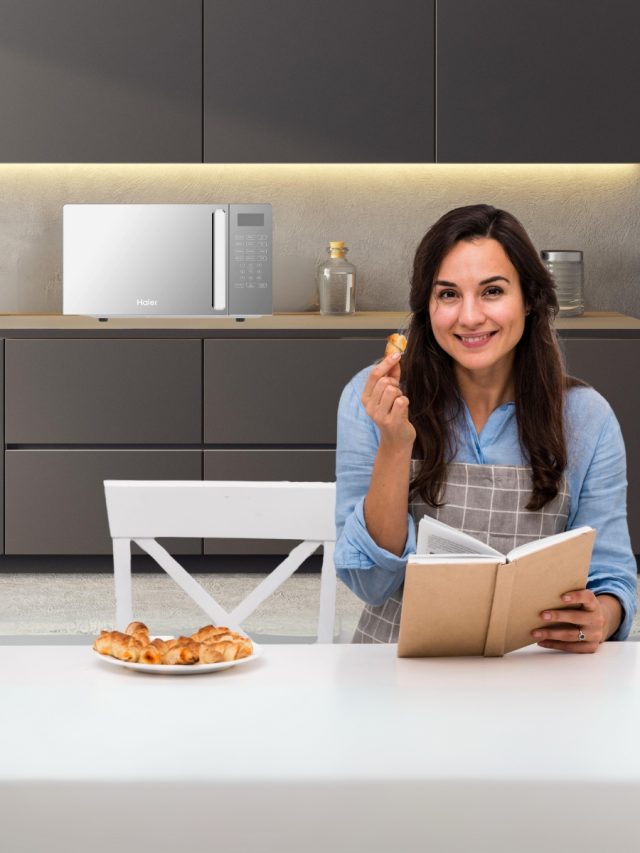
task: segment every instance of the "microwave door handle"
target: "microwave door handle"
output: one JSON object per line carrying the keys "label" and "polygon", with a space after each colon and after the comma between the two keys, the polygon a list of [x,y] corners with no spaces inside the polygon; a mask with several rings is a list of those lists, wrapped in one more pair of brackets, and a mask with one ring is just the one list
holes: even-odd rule
{"label": "microwave door handle", "polygon": [[217,208],[212,215],[212,271],[213,275],[212,288],[212,302],[214,311],[226,311],[227,247],[227,227],[226,210]]}

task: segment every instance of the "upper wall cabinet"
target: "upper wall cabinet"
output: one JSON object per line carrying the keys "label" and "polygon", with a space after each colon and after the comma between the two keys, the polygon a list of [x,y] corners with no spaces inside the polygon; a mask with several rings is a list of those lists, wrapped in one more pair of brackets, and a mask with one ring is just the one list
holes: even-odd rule
{"label": "upper wall cabinet", "polygon": [[640,127],[637,87],[640,76],[640,51],[637,44],[640,31],[640,6],[627,0],[486,0],[439,0],[437,12],[437,161],[442,162],[637,162]]}
{"label": "upper wall cabinet", "polygon": [[0,0],[0,162],[202,162],[201,110],[202,38],[202,0]]}
{"label": "upper wall cabinet", "polygon": [[205,162],[429,162],[434,160],[434,0],[322,0],[205,0],[204,142]]}

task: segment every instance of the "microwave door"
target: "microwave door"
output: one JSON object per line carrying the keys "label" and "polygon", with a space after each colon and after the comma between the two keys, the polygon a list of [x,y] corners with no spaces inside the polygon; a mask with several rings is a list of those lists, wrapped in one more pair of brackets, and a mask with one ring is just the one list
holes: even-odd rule
{"label": "microwave door", "polygon": [[212,301],[212,286],[214,261],[212,219],[218,209],[226,213],[226,205],[116,205],[65,205],[64,254],[64,312],[106,317],[125,316],[212,316],[214,312]]}
{"label": "microwave door", "polygon": [[158,312],[162,314],[189,316],[208,316],[227,313],[225,309],[217,310],[213,306],[212,285],[217,280],[214,271],[216,258],[224,260],[227,253],[218,244],[219,235],[214,234],[212,222],[221,220],[220,232],[224,232],[224,224],[227,215],[225,205],[160,205],[164,210],[164,221],[158,231],[157,249],[163,258],[161,277],[165,309]]}
{"label": "microwave door", "polygon": [[211,266],[211,237],[208,225],[212,211],[189,205],[144,205],[139,207],[140,224],[138,261],[145,274],[140,278],[146,282],[146,290],[154,304],[148,314],[156,316],[195,316],[213,313],[210,296]]}

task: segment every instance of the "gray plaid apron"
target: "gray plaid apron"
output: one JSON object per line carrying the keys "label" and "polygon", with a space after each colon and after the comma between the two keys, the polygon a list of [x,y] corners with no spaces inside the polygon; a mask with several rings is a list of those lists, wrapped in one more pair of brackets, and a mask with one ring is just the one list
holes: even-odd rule
{"label": "gray plaid apron", "polygon": [[[487,465],[464,463],[450,463],[444,487],[444,505],[436,509],[418,501],[411,504],[410,509],[415,525],[426,514],[471,535],[503,553],[529,541],[535,540],[564,531],[568,516],[570,497],[566,479],[562,477],[557,497],[537,512],[525,509],[531,493],[531,469],[527,467]],[[352,640],[355,643],[395,643],[398,638],[403,591],[402,587],[380,606],[365,605]],[[413,459],[411,475],[414,475],[418,461]]]}

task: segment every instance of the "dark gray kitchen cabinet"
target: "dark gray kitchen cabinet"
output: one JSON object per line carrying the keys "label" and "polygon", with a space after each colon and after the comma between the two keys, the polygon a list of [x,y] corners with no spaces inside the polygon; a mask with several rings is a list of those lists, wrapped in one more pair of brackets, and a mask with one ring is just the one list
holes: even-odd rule
{"label": "dark gray kitchen cabinet", "polygon": [[640,30],[640,5],[623,0],[517,0],[440,0],[437,9],[437,125],[436,161],[478,163],[637,162],[640,121],[637,92],[640,69],[638,34]]}
{"label": "dark gray kitchen cabinet", "polygon": [[[240,450],[206,450],[204,454],[204,480],[231,480],[335,482],[335,450],[308,450],[244,449]],[[204,554],[280,554],[287,553],[295,543],[287,541],[257,540],[204,539]],[[250,527],[250,518],[246,524]]]}
{"label": "dark gray kitchen cabinet", "polygon": [[[382,357],[385,337],[407,317],[389,314],[370,328],[358,324],[332,329],[303,320],[304,328],[293,330],[274,316],[272,328],[251,328],[250,323],[231,326],[221,320],[215,328],[137,329],[99,328],[69,329],[63,320],[51,319],[51,329],[11,330],[11,318],[3,325],[4,345],[4,422],[5,432],[3,441],[5,553],[10,559],[41,555],[106,555],[110,553],[103,479],[272,480],[334,481],[335,472],[336,409],[342,388],[355,373]],[[634,552],[640,553],[640,450],[635,439],[640,403],[634,378],[637,371],[640,329],[615,332],[560,330],[569,371],[590,383],[609,400],[620,422],[627,447],[630,527]],[[291,543],[227,540],[176,540],[165,543],[173,553],[198,555],[206,568],[208,555],[221,564],[220,555],[270,555],[286,553]]]}
{"label": "dark gray kitchen cabinet", "polygon": [[165,444],[200,444],[202,439],[201,370],[201,340],[38,340],[30,339],[6,341],[6,385],[7,415],[5,427],[5,442],[10,445]]}
{"label": "dark gray kitchen cabinet", "polygon": [[204,162],[432,162],[434,158],[434,0],[272,0],[204,0]]}
{"label": "dark gray kitchen cabinet", "polygon": [[379,339],[329,340],[307,338],[303,340],[206,340],[204,352],[204,439],[206,444],[240,445],[333,445],[336,440],[336,413],[340,394],[344,386],[355,373],[383,355],[384,346]]}
{"label": "dark gray kitchen cabinet", "polygon": [[0,162],[202,162],[201,110],[202,48],[202,0],[0,0]]}
{"label": "dark gray kitchen cabinet", "polygon": [[[104,479],[201,480],[201,454],[199,450],[50,450],[6,450],[6,528],[5,553],[9,555],[110,554],[112,549],[108,526],[103,484]],[[171,551],[184,554],[201,553],[201,540],[164,540]]]}
{"label": "dark gray kitchen cabinet", "polygon": [[634,553],[640,553],[640,444],[637,439],[638,425],[640,421],[640,400],[637,391],[637,376],[640,363],[639,354],[640,347],[638,339],[591,339],[569,338],[562,341],[569,373],[587,382],[606,398],[619,421],[626,447],[628,488],[627,507],[630,534]]}

